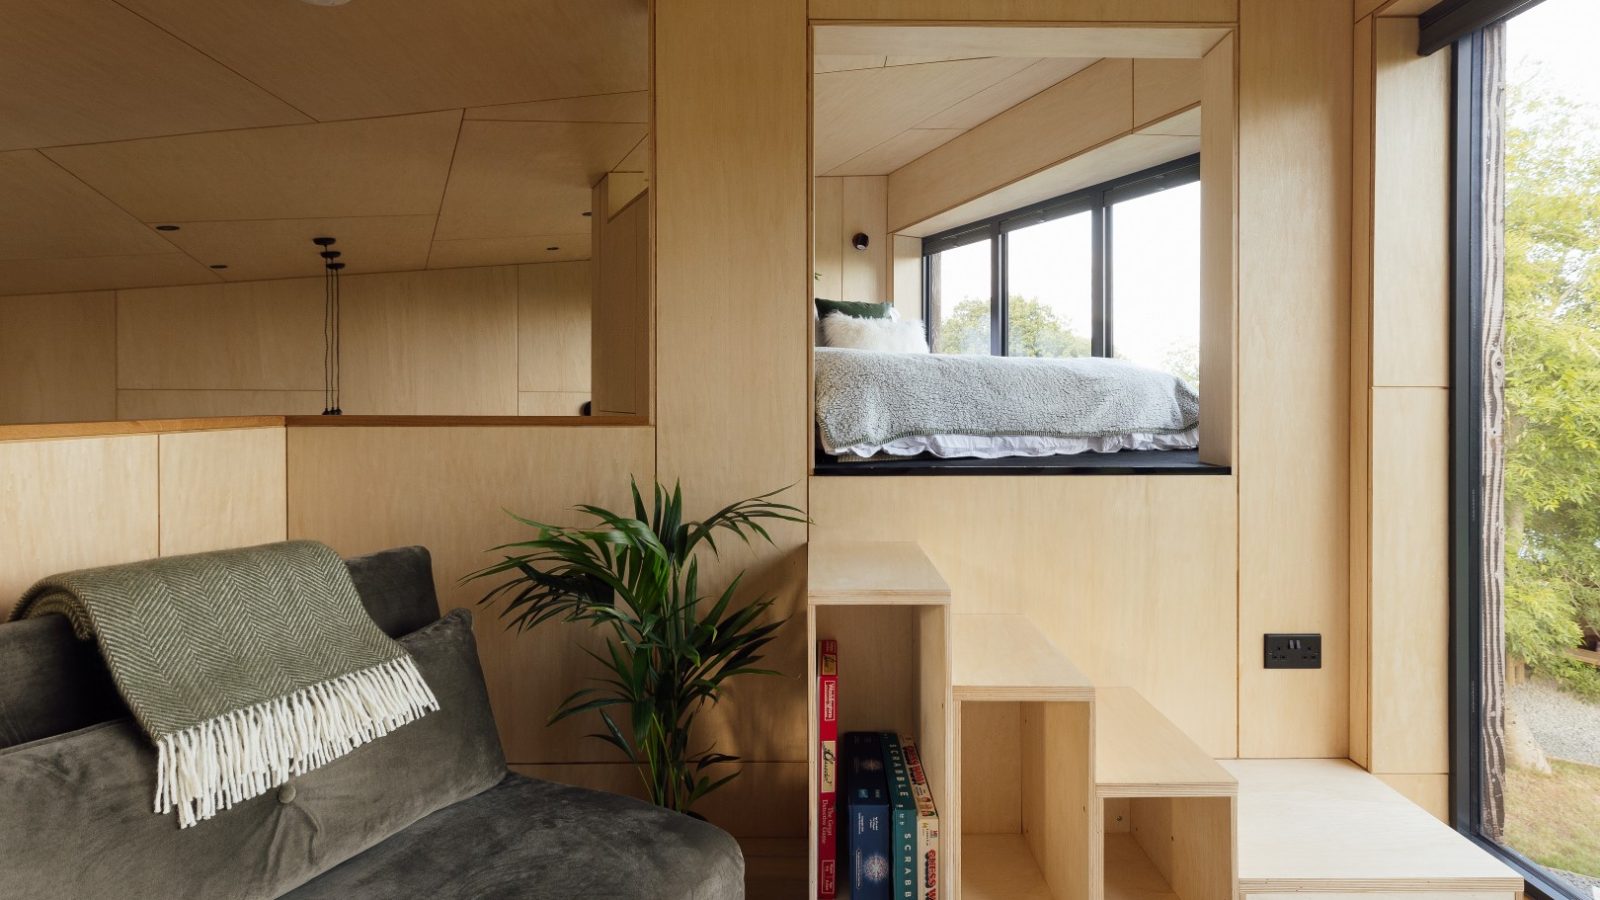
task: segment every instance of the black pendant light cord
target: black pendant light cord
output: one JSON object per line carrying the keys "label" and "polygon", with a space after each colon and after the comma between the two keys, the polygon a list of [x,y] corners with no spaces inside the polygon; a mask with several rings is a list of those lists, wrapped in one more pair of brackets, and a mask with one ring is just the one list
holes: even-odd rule
{"label": "black pendant light cord", "polygon": [[342,255],[340,251],[330,249],[336,241],[333,237],[319,237],[313,239],[324,265],[324,406],[323,415],[342,415],[340,404],[340,315],[339,274],[345,264],[335,261]]}

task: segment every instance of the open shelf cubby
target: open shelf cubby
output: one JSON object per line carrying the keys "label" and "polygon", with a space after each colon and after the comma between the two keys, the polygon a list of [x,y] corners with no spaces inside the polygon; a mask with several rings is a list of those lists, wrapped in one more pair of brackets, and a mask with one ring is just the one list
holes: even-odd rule
{"label": "open shelf cubby", "polygon": [[[810,546],[808,602],[808,712],[810,797],[815,797],[818,778],[816,648],[819,638],[833,638],[838,642],[840,677],[838,724],[840,736],[851,731],[891,731],[915,737],[931,790],[941,809],[952,785],[951,654],[948,586],[914,543],[876,543],[832,546],[814,544]],[[808,896],[816,897],[818,811],[814,802],[809,804]],[[838,897],[849,898],[849,888],[840,880]]]}
{"label": "open shelf cubby", "polygon": [[1092,895],[1093,776],[1092,743],[1094,690],[1088,679],[1022,615],[954,615],[956,727],[960,783],[950,807],[951,895],[976,900],[1082,900]]}
{"label": "open shelf cubby", "polygon": [[1237,888],[1235,841],[1237,781],[1135,692],[1127,688],[1102,688],[1098,695],[1096,753],[1098,761],[1096,791],[1103,821],[1103,896],[1108,900],[1232,900]]}

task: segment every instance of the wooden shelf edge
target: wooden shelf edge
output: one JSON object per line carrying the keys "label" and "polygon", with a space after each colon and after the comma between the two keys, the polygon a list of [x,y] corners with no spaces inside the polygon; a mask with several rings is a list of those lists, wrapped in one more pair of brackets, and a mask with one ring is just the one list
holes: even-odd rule
{"label": "wooden shelf edge", "polygon": [[1022,685],[976,686],[958,684],[953,687],[953,698],[958,701],[971,702],[1094,702],[1095,688],[1061,687],[1057,688]]}
{"label": "wooden shelf edge", "polygon": [[1196,783],[1176,784],[1170,783],[1135,784],[1105,784],[1096,782],[1096,794],[1103,799],[1135,799],[1236,797],[1238,793],[1237,782]]}
{"label": "wooden shelf edge", "polygon": [[283,427],[287,421],[285,416],[234,416],[230,417],[207,417],[29,424],[0,425],[0,442],[73,438],[108,437],[132,435],[275,427]]}

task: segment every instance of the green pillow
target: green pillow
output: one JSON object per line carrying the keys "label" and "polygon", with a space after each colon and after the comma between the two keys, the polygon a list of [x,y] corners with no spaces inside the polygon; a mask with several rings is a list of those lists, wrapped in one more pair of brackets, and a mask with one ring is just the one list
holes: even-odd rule
{"label": "green pillow", "polygon": [[889,318],[891,306],[887,303],[847,301],[839,301],[820,298],[814,298],[819,319],[824,318],[831,313],[838,312],[852,317],[863,318]]}

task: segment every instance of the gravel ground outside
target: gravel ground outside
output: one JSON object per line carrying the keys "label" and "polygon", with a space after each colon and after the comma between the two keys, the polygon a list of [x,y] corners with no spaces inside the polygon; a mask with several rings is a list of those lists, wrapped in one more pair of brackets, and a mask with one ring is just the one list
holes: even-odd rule
{"label": "gravel ground outside", "polygon": [[1562,691],[1551,682],[1533,679],[1511,688],[1511,698],[1522,720],[1547,755],[1593,766],[1600,766],[1600,705]]}

